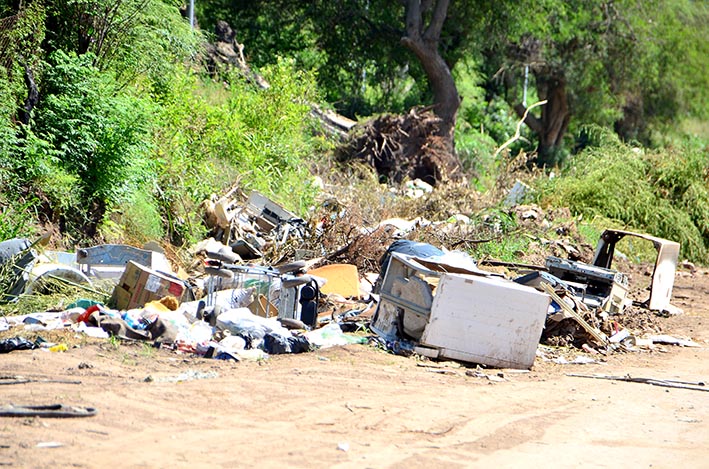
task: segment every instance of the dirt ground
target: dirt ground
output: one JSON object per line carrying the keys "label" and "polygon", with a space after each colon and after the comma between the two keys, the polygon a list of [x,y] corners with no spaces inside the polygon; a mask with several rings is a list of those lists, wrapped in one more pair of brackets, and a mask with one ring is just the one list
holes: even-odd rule
{"label": "dirt ground", "polygon": [[[95,417],[69,419],[27,418],[0,418],[0,467],[78,467],[302,467],[424,468],[437,467],[709,467],[709,394],[700,391],[659,387],[646,384],[571,377],[568,373],[623,375],[703,382],[709,380],[709,271],[678,272],[672,303],[685,310],[684,315],[663,319],[663,332],[693,338],[701,348],[659,347],[653,351],[609,355],[602,363],[587,365],[561,365],[538,358],[531,372],[519,373],[508,370],[483,370],[494,379],[470,376],[460,364],[427,362],[393,355],[362,345],[334,348],[306,354],[274,356],[263,362],[227,362],[189,357],[144,346],[88,340],[66,352],[18,351],[0,356],[1,375],[34,378],[36,382],[0,386],[0,404],[33,405],[57,403],[98,408]],[[81,384],[44,382],[40,380],[77,381]],[[505,379],[496,380],[498,371]]]}

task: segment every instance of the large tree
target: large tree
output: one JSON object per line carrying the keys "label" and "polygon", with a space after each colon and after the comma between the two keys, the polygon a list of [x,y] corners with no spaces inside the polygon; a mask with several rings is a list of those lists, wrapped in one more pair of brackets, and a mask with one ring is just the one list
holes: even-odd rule
{"label": "large tree", "polygon": [[[515,2],[479,2],[481,10],[490,20],[489,32],[481,37],[490,89],[503,95],[521,119],[526,113],[526,123],[538,138],[539,163],[546,166],[558,163],[566,147],[565,138],[570,125],[592,123],[615,128],[621,137],[628,139],[643,139],[648,122],[671,119],[685,112],[706,113],[707,66],[705,38],[709,16],[706,4],[689,0],[568,0],[547,0],[522,4]],[[539,109],[528,113],[522,98],[526,81],[538,99],[548,101]]]}
{"label": "large tree", "polygon": [[413,105],[434,105],[434,111],[441,119],[441,135],[452,136],[460,99],[450,70],[462,56],[472,30],[469,18],[475,2],[461,1],[449,7],[450,0],[345,0],[338,2],[319,0],[239,0],[233,1],[218,0],[206,3],[200,11],[203,27],[223,19],[233,24],[239,41],[246,45],[246,53],[256,66],[275,61],[279,54],[295,55],[303,66],[315,68],[328,99],[342,113],[351,117],[390,110],[401,111]]}
{"label": "large tree", "polygon": [[451,70],[441,54],[440,48],[441,34],[446,18],[449,4],[449,0],[426,1],[416,0],[403,0],[406,14],[405,33],[400,42],[415,54],[426,74],[433,96],[433,110],[441,120],[439,135],[443,137],[449,142],[452,150],[453,146],[453,132],[455,127],[457,112],[461,102]]}

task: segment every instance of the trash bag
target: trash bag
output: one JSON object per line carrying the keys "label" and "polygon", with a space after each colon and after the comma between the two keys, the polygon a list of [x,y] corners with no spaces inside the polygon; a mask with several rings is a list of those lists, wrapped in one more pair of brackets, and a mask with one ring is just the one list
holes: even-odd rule
{"label": "trash bag", "polygon": [[6,339],[0,341],[0,353],[8,353],[12,351],[19,350],[31,350],[39,347],[37,344],[29,341],[21,337],[16,337],[12,338]]}
{"label": "trash bag", "polygon": [[390,245],[380,261],[381,273],[373,288],[373,293],[379,293],[384,276],[387,269],[392,252],[400,253],[421,258],[426,258],[438,256],[442,256],[446,253],[430,244],[403,239],[394,242]]}
{"label": "trash bag", "polygon": [[263,349],[269,354],[284,354],[291,353],[291,347],[288,338],[273,334],[269,334],[265,335],[263,340]]}
{"label": "trash bag", "polygon": [[235,308],[221,313],[216,319],[216,324],[219,329],[228,330],[233,334],[239,335],[245,338],[251,338],[255,340],[262,340],[267,334],[272,333],[286,337],[290,336],[290,332],[286,329],[274,318],[264,318],[253,314],[246,308]]}
{"label": "trash bag", "polygon": [[302,336],[295,336],[288,338],[288,340],[292,353],[296,354],[309,352],[311,349],[311,345],[309,341],[306,337]]}
{"label": "trash bag", "polygon": [[327,325],[319,329],[307,332],[304,335],[311,344],[318,347],[325,348],[335,346],[362,343],[366,343],[366,338],[351,336],[344,334],[339,324],[332,322]]}
{"label": "trash bag", "polygon": [[385,271],[388,264],[388,260],[392,252],[396,252],[416,257],[423,258],[442,256],[445,254],[442,250],[432,245],[425,243],[402,239],[396,241],[391,244],[383,256],[380,265],[383,271]]}

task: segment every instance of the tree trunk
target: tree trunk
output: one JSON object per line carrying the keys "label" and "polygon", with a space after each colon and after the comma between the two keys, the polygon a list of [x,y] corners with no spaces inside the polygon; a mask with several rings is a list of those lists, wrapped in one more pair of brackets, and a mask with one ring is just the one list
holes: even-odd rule
{"label": "tree trunk", "polygon": [[[446,17],[449,0],[405,0],[406,16],[406,34],[401,40],[402,44],[413,52],[421,64],[426,74],[434,96],[434,104],[433,111],[442,120],[438,130],[438,135],[443,139],[450,154],[447,171],[451,176],[455,173],[462,174],[460,161],[455,153],[454,140],[454,132],[458,109],[461,102],[454,79],[448,66],[440,54],[438,49],[441,31]],[[424,15],[433,9],[428,26],[424,21]]]}
{"label": "tree trunk", "polygon": [[25,70],[25,81],[28,91],[28,95],[21,113],[20,120],[24,125],[29,125],[31,118],[32,111],[39,101],[39,91],[35,81],[33,72],[28,63],[22,63]]}
{"label": "tree trunk", "polygon": [[[538,94],[540,99],[548,101],[542,108],[541,120],[529,113],[524,121],[538,137],[539,141],[538,152],[539,156],[537,162],[538,166],[554,166],[560,162],[560,152],[563,147],[563,139],[569,124],[570,116],[567,96],[565,78],[558,76],[549,76],[539,72],[536,76]],[[517,104],[514,109],[521,118],[527,109],[521,104]]]}

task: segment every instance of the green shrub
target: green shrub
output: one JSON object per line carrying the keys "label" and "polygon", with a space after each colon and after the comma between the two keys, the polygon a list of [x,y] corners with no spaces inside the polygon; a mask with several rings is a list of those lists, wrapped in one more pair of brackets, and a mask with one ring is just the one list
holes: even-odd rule
{"label": "green shrub", "polygon": [[137,181],[145,179],[144,167],[138,165],[139,160],[147,159],[149,147],[146,142],[149,129],[148,109],[144,101],[122,92],[110,74],[101,73],[93,66],[91,53],[79,56],[58,51],[51,56],[49,68],[45,76],[44,97],[36,115],[35,134],[50,144],[62,166],[77,176],[85,198],[89,201],[104,203],[110,200],[119,201],[129,193]]}
{"label": "green shrub", "polygon": [[34,201],[24,202],[20,200],[7,199],[5,195],[0,194],[0,241],[20,237],[24,238],[33,236],[35,233],[33,226],[33,220],[30,214]]}
{"label": "green shrub", "polygon": [[704,150],[694,147],[650,151],[631,147],[613,140],[606,140],[602,146],[591,147],[574,157],[560,178],[539,182],[542,203],[555,206],[568,206],[572,211],[591,217],[598,215],[615,220],[624,227],[680,242],[683,256],[699,262],[709,262],[709,192],[707,188],[709,180],[709,154]]}
{"label": "green shrub", "polygon": [[221,194],[237,182],[243,190],[256,189],[300,214],[312,203],[314,192],[306,163],[319,143],[310,136],[308,101],[316,99],[312,77],[295,69],[292,62],[282,60],[278,65],[262,70],[271,87],[263,91],[248,83],[236,73],[228,77],[228,86],[184,74],[175,78],[170,95],[164,96],[156,121],[160,124],[154,135],[159,175],[159,193],[157,197],[167,224],[168,235],[173,241],[184,242],[203,236],[204,228],[200,220],[198,205],[212,194]]}
{"label": "green shrub", "polygon": [[151,240],[161,240],[164,235],[163,221],[157,203],[148,189],[141,191],[137,191],[130,195],[124,204],[115,207],[105,217],[100,228],[102,238],[109,242],[122,242],[127,240],[141,244]]}

